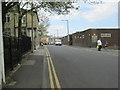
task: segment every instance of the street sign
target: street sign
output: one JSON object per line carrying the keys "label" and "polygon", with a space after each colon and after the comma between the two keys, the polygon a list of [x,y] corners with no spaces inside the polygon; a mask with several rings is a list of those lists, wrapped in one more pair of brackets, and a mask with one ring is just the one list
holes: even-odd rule
{"label": "street sign", "polygon": [[101,33],[101,37],[111,37],[111,33]]}

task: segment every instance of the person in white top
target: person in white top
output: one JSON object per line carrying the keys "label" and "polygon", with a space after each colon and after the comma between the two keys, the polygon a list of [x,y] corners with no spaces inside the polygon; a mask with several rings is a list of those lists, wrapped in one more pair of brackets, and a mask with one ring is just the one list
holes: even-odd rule
{"label": "person in white top", "polygon": [[98,47],[98,51],[101,51],[102,46],[102,42],[99,38],[97,42]]}

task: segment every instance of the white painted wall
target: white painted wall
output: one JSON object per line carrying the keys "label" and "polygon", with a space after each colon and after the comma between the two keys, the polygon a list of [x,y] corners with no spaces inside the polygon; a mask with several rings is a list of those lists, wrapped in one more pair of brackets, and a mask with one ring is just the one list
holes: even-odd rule
{"label": "white painted wall", "polygon": [[2,28],[2,9],[1,0],[0,1],[0,89],[2,85],[2,79],[5,84],[5,79],[4,66],[4,56],[3,45],[3,41]]}

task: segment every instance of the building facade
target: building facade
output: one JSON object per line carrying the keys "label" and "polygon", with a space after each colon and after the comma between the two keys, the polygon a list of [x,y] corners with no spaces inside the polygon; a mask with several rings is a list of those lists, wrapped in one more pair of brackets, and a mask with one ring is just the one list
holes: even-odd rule
{"label": "building facade", "polygon": [[[108,48],[112,48],[117,49],[119,48],[119,42],[118,44],[119,40],[118,42],[119,38],[118,40],[119,37],[118,32],[119,34],[119,29],[109,28],[111,29],[89,29],[84,31],[73,33],[71,38],[70,41],[71,42],[73,46],[77,46],[90,47],[96,47],[97,43],[97,40],[100,39],[101,39],[101,40],[103,44],[103,46],[104,48],[105,42],[108,42]],[[67,41],[67,36],[66,36],[62,38],[63,43],[65,44],[69,43]]]}
{"label": "building facade", "polygon": [[[36,12],[32,13],[34,14],[29,13],[25,14],[22,18],[21,31],[21,35],[28,36],[28,37],[32,37],[32,28],[33,30],[33,34],[34,48],[37,49],[38,48],[40,44],[40,39],[39,30],[38,26],[39,28],[39,20],[38,16]],[[13,13],[9,12],[6,14],[5,26],[4,30],[4,34],[9,36],[18,37],[18,13],[11,12]],[[33,22],[32,20],[33,17]]]}

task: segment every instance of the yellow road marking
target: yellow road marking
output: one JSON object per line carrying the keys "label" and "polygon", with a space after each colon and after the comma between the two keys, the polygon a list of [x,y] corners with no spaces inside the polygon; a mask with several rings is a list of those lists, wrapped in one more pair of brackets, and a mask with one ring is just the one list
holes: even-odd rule
{"label": "yellow road marking", "polygon": [[55,79],[57,87],[58,88],[60,89],[61,88],[57,75],[52,61],[50,57],[50,61],[52,65],[53,72]]}
{"label": "yellow road marking", "polygon": [[[51,70],[49,58],[47,57],[48,62],[48,66],[49,74],[50,84],[50,88],[51,86],[52,90],[54,90],[54,85],[53,81],[52,72]],[[46,51],[47,56],[48,56],[48,53]]]}
{"label": "yellow road marking", "polygon": [[[49,57],[50,61],[49,63],[50,63],[52,67],[53,73],[55,79],[56,85],[58,89],[59,90],[61,90],[61,88],[57,75],[52,61],[51,57]],[[48,56],[50,56],[50,54],[47,48],[46,49]]]}

